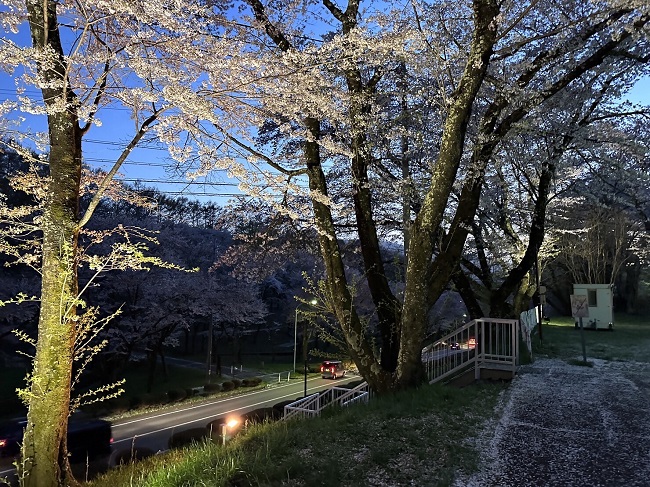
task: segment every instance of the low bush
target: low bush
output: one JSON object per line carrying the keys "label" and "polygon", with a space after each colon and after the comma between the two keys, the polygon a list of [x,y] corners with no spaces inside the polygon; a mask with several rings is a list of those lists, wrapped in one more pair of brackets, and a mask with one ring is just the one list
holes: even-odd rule
{"label": "low bush", "polygon": [[262,383],[262,379],[258,377],[252,377],[250,378],[246,378],[242,380],[242,386],[245,387],[253,387],[258,385]]}
{"label": "low bush", "polygon": [[166,401],[166,397],[165,395],[165,400],[161,401],[161,399],[160,395],[156,395],[148,393],[145,393],[140,396],[141,405],[144,406],[151,406],[163,403],[163,405]]}
{"label": "low bush", "polygon": [[234,378],[230,381],[233,383],[235,389],[239,388],[242,384],[242,380]]}
{"label": "low bush", "polygon": [[182,389],[178,388],[180,389],[173,389],[168,391],[167,394],[168,397],[170,402],[182,401],[183,400],[187,397],[187,393],[186,393],[185,389]]}
{"label": "low bush", "polygon": [[203,441],[209,436],[205,428],[193,428],[187,430],[175,432],[170,438],[168,442],[168,446],[170,449],[179,448]]}
{"label": "low bush", "polygon": [[129,409],[136,409],[142,406],[143,404],[143,399],[141,395],[135,395],[137,396],[132,396],[129,400]]}
{"label": "low bush", "polygon": [[222,428],[226,421],[226,417],[218,417],[207,424],[205,428],[206,436],[215,442],[221,439]]}
{"label": "low bush", "polygon": [[290,399],[292,400],[288,400],[277,403],[272,406],[274,410],[275,408],[282,416],[284,413],[284,407],[287,405],[292,403],[296,401],[296,399]]}
{"label": "low bush", "polygon": [[204,392],[207,393],[211,393],[220,392],[222,389],[221,385],[216,383],[210,383],[204,385]]}
{"label": "low bush", "polygon": [[234,390],[235,386],[233,382],[231,381],[224,381],[221,385],[221,390],[225,392]]}
{"label": "low bush", "polygon": [[274,421],[279,419],[282,417],[282,413],[276,409],[272,407],[267,407],[265,408],[259,408],[252,411],[246,413],[242,415],[242,420],[246,423],[261,423],[267,421]]}
{"label": "low bush", "polygon": [[[205,428],[205,435],[213,442],[219,444],[223,443],[223,438],[224,426],[230,418],[224,417],[218,417],[207,424]],[[241,431],[244,425],[244,418],[242,417],[236,425],[226,428],[226,439],[230,439]]]}
{"label": "low bush", "polygon": [[160,392],[162,393],[158,393],[155,395],[156,403],[159,404],[167,404],[169,401],[168,397],[166,392]]}
{"label": "low bush", "polygon": [[122,395],[110,400],[105,403],[106,408],[115,413],[121,413],[125,412],[129,410],[131,406],[131,400],[126,396]]}

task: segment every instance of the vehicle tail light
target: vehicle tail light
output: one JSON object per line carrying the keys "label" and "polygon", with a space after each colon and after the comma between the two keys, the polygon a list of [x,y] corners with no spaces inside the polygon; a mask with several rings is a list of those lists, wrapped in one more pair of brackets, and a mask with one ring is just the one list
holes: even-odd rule
{"label": "vehicle tail light", "polygon": [[7,440],[5,439],[0,439],[0,448],[4,448],[7,444]]}
{"label": "vehicle tail light", "polygon": [[114,441],[114,439],[112,436],[109,441],[110,444],[112,445]]}
{"label": "vehicle tail light", "polygon": [[322,373],[324,371],[324,367],[322,365],[320,369],[321,371]]}

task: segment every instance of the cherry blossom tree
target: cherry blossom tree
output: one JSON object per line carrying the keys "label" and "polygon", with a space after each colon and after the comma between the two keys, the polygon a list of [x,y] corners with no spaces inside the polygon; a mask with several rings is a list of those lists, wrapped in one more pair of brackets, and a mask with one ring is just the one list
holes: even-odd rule
{"label": "cherry blossom tree", "polygon": [[[477,1],[460,4],[410,2],[408,9],[383,9],[372,3],[362,8],[360,2],[293,2],[288,6],[249,0],[250,16],[243,19],[264,32],[273,45],[257,44],[267,73],[283,71],[281,66],[292,66],[295,74],[265,78],[257,84],[265,118],[257,124],[285,137],[265,139],[264,152],[230,136],[230,142],[292,181],[304,174],[308,181],[313,217],[326,270],[325,284],[327,303],[342,330],[347,349],[361,372],[379,393],[412,385],[422,380],[420,357],[427,313],[446,288],[459,263],[477,211],[485,181],[509,139],[554,110],[554,103],[563,96],[573,96],[590,82],[604,82],[598,73],[610,70],[618,74],[627,63],[628,73],[621,84],[627,86],[643,72],[648,53],[644,30],[649,14],[642,5],[589,6],[576,2],[559,7],[548,1],[526,5]],[[491,298],[491,314],[508,314],[508,301],[534,264],[544,236],[546,207],[557,161],[551,158],[539,168],[539,183],[528,236],[522,242],[522,255]],[[364,263],[364,276],[373,299],[382,352],[376,349],[355,302],[341,252],[340,239],[352,235],[359,241]],[[413,221],[403,221],[407,245],[403,288],[396,295],[388,282],[380,241],[386,227],[377,216],[392,215],[389,223],[395,228],[396,210]],[[434,125],[424,132],[403,122],[406,115],[415,120],[420,115]],[[307,30],[312,15],[327,26],[325,35]],[[409,88],[406,81],[417,79],[428,85]],[[428,102],[426,112],[418,110],[417,99]],[[390,145],[381,140],[381,136],[393,138]],[[396,128],[387,136],[386,125]],[[409,135],[410,126],[419,131]]]}
{"label": "cherry blossom tree", "polygon": [[[637,167],[648,151],[643,142],[628,127],[638,125],[648,113],[648,108],[630,106],[620,103],[620,75],[635,67],[636,60],[631,60],[631,66],[621,65],[618,71],[603,70],[551,101],[545,111],[533,115],[535,122],[527,122],[523,130],[517,131],[500,143],[502,148],[495,156],[495,164],[485,177],[490,182],[482,193],[482,202],[472,225],[470,243],[473,247],[463,258],[462,271],[455,275],[454,282],[463,295],[471,314],[476,317],[486,313],[507,314],[509,308],[515,316],[527,307],[537,288],[535,271],[554,254],[561,238],[557,233],[563,227],[562,220],[574,225],[587,219],[575,218],[582,212],[569,200],[595,192],[594,178],[602,177],[612,156]],[[537,264],[529,267],[529,273],[520,273],[517,269],[525,255],[534,227],[534,220],[546,222],[547,212],[541,204],[545,199],[551,206],[551,238],[539,243],[536,250]],[[615,269],[621,266],[621,253],[609,260]],[[509,273],[519,273],[520,280],[511,279]],[[566,215],[560,218],[558,211]],[[504,299],[511,295],[512,301]]]}
{"label": "cherry blossom tree", "polygon": [[[169,145],[172,157],[183,160],[180,138],[190,129],[197,129],[197,112],[205,111],[206,101],[196,93],[214,87],[210,109],[213,114],[223,86],[237,80],[233,85],[243,83],[238,69],[230,70],[228,58],[236,68],[240,63],[225,54],[238,49],[231,42],[202,30],[204,6],[173,2],[153,8],[147,2],[81,2],[45,0],[3,0],[2,25],[6,32],[28,29],[32,46],[23,46],[5,36],[0,46],[0,68],[15,76],[19,93],[24,88],[36,88],[42,93],[42,102],[22,96],[1,106],[3,114],[27,113],[47,119],[47,134],[41,134],[32,144],[43,152],[49,175],[41,187],[42,213],[37,222],[42,235],[40,270],[42,277],[38,334],[32,372],[23,397],[29,406],[21,467],[21,482],[28,486],[73,485],[75,481],[69,468],[66,442],[73,364],[77,357],[74,347],[86,338],[80,326],[82,301],[78,280],[79,236],[102,198],[107,195],[112,179],[137,144],[154,134],[161,141]],[[131,135],[123,135],[124,144],[113,166],[96,185],[87,206],[81,208],[84,136],[101,123],[101,111],[104,107],[125,108],[131,112],[134,128]],[[210,40],[213,63],[212,71],[220,87],[202,79],[203,65],[188,63],[183,54],[195,47],[194,59],[204,56],[204,39]],[[130,249],[131,262],[136,268],[139,252]],[[220,10],[220,3],[214,3],[214,10]],[[201,155],[210,160],[210,152]]]}

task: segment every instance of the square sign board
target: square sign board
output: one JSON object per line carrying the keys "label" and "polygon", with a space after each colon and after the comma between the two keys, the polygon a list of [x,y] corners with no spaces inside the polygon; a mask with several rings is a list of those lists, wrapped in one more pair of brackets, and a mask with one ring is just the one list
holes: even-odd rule
{"label": "square sign board", "polygon": [[576,318],[580,318],[589,317],[588,297],[585,295],[570,295],[571,302],[572,316]]}

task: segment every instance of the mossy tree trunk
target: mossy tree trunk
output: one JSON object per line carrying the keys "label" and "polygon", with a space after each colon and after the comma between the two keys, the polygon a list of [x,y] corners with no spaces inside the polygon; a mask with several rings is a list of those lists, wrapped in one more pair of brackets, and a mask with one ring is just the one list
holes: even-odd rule
{"label": "mossy tree trunk", "polygon": [[43,241],[42,254],[42,290],[37,343],[27,399],[29,408],[23,450],[23,460],[20,470],[22,484],[29,487],[43,487],[75,484],[68,462],[66,438],[70,401],[71,378],[75,339],[75,318],[78,301],[77,276],[77,254],[79,195],[81,168],[81,141],[82,135],[76,110],[76,99],[68,83],[65,61],[58,30],[56,2],[29,0],[27,4],[33,47],[48,58],[38,65],[39,76],[44,80],[42,92],[48,111],[48,123],[50,147],[49,162],[49,184],[42,222]]}
{"label": "mossy tree trunk", "polygon": [[407,387],[416,385],[423,380],[421,353],[431,293],[436,294],[446,286],[458,263],[465,239],[449,240],[453,247],[449,249],[448,258],[435,260],[446,267],[439,272],[430,272],[436,232],[440,226],[458,169],[464,148],[466,132],[475,98],[483,82],[496,39],[496,18],[499,13],[499,4],[493,0],[476,0],[473,5],[474,13],[474,31],[470,51],[463,74],[455,90],[453,99],[444,125],[439,156],[433,169],[430,186],[426,194],[420,211],[411,228],[403,306],[399,356],[396,377],[396,387]]}

